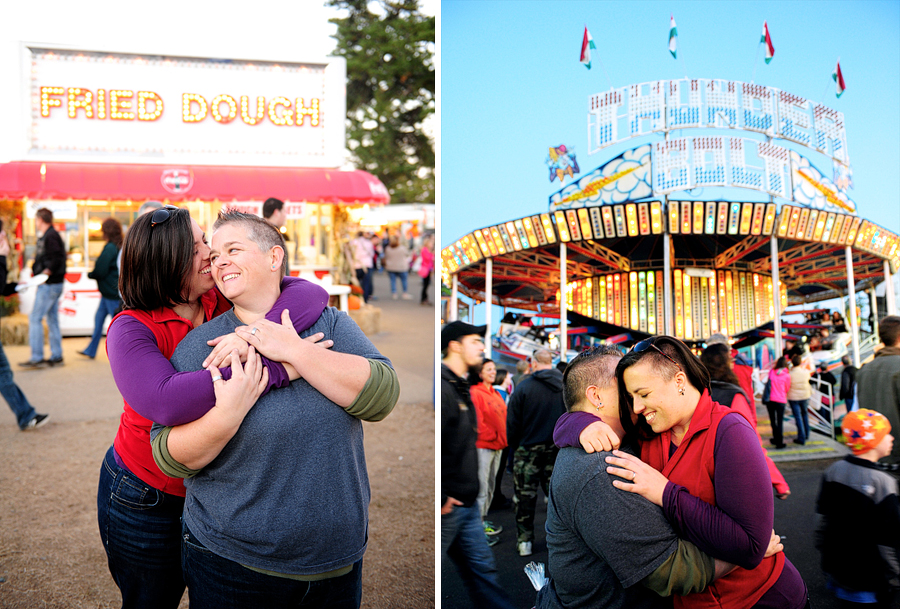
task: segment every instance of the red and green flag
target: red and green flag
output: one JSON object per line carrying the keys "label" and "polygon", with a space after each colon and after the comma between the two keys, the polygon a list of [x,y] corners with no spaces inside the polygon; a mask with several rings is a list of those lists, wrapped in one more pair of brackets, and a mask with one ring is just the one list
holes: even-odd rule
{"label": "red and green flag", "polygon": [[581,48],[580,61],[582,63],[589,69],[591,68],[590,49],[596,49],[594,42],[586,26],[585,27],[584,34]]}
{"label": "red and green flag", "polygon": [[765,55],[765,60],[766,64],[769,64],[773,57],[775,51],[769,32],[767,25],[767,22],[764,22],[760,43],[764,43],[766,48]]}
{"label": "red and green flag", "polygon": [[832,75],[832,77],[836,83],[836,95],[839,99],[846,88],[840,65],[839,60],[838,61],[835,70]]}
{"label": "red and green flag", "polygon": [[677,51],[676,47],[677,37],[677,28],[674,16],[670,15],[670,28],[668,45],[668,49],[671,54],[677,59]]}

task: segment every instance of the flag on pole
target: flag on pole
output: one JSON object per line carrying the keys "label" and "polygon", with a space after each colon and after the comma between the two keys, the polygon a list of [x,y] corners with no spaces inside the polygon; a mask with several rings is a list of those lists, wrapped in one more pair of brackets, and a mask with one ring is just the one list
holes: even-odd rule
{"label": "flag on pole", "polygon": [[833,72],[832,77],[836,83],[836,95],[838,99],[846,89],[845,84],[841,70],[839,60],[838,60],[835,71]]}
{"label": "flag on pole", "polygon": [[772,59],[774,55],[775,50],[771,40],[767,25],[767,22],[764,22],[760,43],[764,43],[766,48],[765,61],[768,65]]}
{"label": "flag on pole", "polygon": [[580,61],[589,69],[591,68],[590,49],[596,49],[594,42],[586,26],[585,27],[583,40],[581,48]]}
{"label": "flag on pole", "polygon": [[673,16],[670,15],[670,28],[669,37],[668,48],[673,57],[677,59],[676,48],[677,30],[676,23]]}

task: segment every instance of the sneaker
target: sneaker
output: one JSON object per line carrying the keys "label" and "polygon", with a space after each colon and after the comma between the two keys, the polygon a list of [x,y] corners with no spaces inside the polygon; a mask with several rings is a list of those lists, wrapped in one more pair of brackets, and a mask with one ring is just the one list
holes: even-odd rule
{"label": "sneaker", "polygon": [[87,357],[91,359],[94,359],[95,357],[94,355],[90,355],[85,351],[78,350],[80,351],[76,351],[77,354]]}
{"label": "sneaker", "polygon": [[41,427],[47,423],[49,419],[49,415],[45,414],[37,414],[21,431],[29,431]]}
{"label": "sneaker", "polygon": [[404,300],[411,300],[412,298],[412,296],[411,295],[407,293],[403,293],[401,297]]}
{"label": "sneaker", "polygon": [[29,368],[38,368],[43,366],[47,362],[44,360],[31,360],[17,364],[22,367]]}
{"label": "sneaker", "polygon": [[529,542],[520,542],[517,544],[517,548],[519,555],[523,557],[532,555],[532,542],[528,541]]}
{"label": "sneaker", "polygon": [[503,528],[501,525],[496,525],[489,521],[484,521],[483,525],[486,536],[495,536],[502,532]]}
{"label": "sneaker", "polygon": [[488,546],[491,547],[495,546],[499,541],[499,537],[486,535],[486,541]]}
{"label": "sneaker", "polygon": [[58,358],[52,358],[48,360],[46,360],[49,365],[52,366],[60,366],[64,365],[64,361],[62,356]]}

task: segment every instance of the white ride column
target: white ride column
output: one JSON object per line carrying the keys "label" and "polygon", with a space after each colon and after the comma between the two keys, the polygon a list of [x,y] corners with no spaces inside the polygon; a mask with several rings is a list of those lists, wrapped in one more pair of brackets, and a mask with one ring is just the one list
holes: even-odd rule
{"label": "white ride column", "polygon": [[453,274],[452,279],[451,296],[449,301],[448,322],[457,321],[458,319],[458,274]]}
{"label": "white ride column", "polygon": [[850,300],[848,313],[850,318],[853,356],[853,364],[857,367],[861,366],[859,347],[859,322],[857,318],[856,308],[857,308],[856,300],[852,250],[851,246],[845,246],[845,253],[848,295]]}
{"label": "white ride column", "polygon": [[775,358],[780,358],[783,354],[783,344],[781,318],[781,302],[780,297],[781,291],[779,271],[778,244],[777,237],[773,234],[770,239],[771,267],[773,287],[774,321],[775,345]]}
{"label": "white ride column", "polygon": [[896,300],[896,295],[894,289],[892,274],[890,268],[890,262],[887,260],[884,261],[885,290],[886,308],[887,315],[897,315]]}
{"label": "white ride column", "polygon": [[674,336],[672,311],[673,305],[672,288],[671,255],[671,237],[667,227],[663,235],[663,244],[664,252],[663,263],[664,267],[663,272],[664,273],[663,282],[664,293],[663,295],[665,304],[664,308],[664,334],[670,336]]}
{"label": "white ride column", "polygon": [[486,306],[485,321],[487,327],[485,337],[485,348],[484,357],[490,359],[492,356],[492,268],[492,258],[486,258],[485,291],[485,302]]}
{"label": "white ride column", "polygon": [[567,346],[567,300],[566,296],[567,288],[567,247],[565,242],[560,242],[560,341],[560,361],[566,362]]}

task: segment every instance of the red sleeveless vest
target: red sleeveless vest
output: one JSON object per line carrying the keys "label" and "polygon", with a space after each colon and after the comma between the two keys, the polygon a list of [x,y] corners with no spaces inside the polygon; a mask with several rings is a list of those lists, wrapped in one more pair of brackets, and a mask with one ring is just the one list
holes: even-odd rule
{"label": "red sleeveless vest", "polygon": [[[144,483],[169,494],[184,497],[186,493],[182,479],[167,476],[160,471],[153,458],[150,440],[150,432],[153,422],[137,413],[128,403],[123,401],[124,409],[114,444],[116,453],[127,468]],[[161,353],[168,359],[172,356],[177,345],[193,328],[191,323],[177,315],[170,308],[161,308],[153,311],[125,310],[118,314],[112,321],[110,325],[121,315],[129,315],[140,321],[153,332]],[[206,320],[211,319],[230,309],[232,305],[214,288],[201,297]]]}
{"label": "red sleeveless vest", "polygon": [[[689,429],[675,453],[669,459],[670,433],[665,433],[642,443],[641,459],[661,472],[671,481],[684,487],[693,495],[712,505],[716,505],[714,478],[715,468],[714,459],[715,439],[718,426],[724,416],[734,411],[713,401],[705,390],[692,417]],[[735,609],[753,606],[779,578],[783,569],[785,558],[782,552],[774,556],[764,559],[756,568],[749,570],[738,567],[727,575],[712,583],[702,592],[680,597],[673,597],[675,609],[717,608]],[[767,494],[764,500],[772,500]]]}

